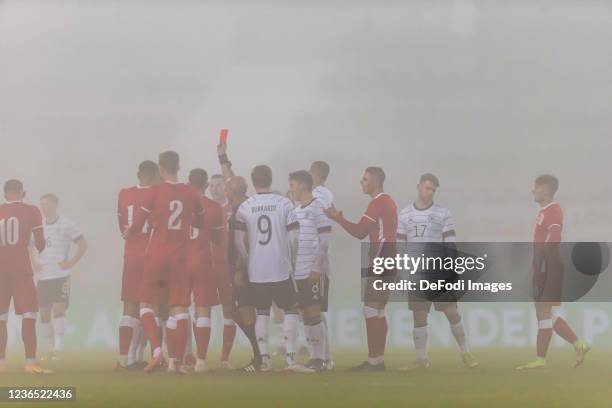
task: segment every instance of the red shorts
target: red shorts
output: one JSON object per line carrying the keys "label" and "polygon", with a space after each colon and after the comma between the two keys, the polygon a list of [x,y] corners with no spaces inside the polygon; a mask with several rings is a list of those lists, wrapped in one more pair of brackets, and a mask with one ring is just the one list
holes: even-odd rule
{"label": "red shorts", "polygon": [[144,264],[144,256],[125,255],[124,260],[122,280],[121,300],[125,302],[139,302],[140,300],[139,294]]}
{"label": "red shorts", "polygon": [[547,262],[543,271],[534,273],[533,277],[534,297],[535,302],[549,303],[553,305],[560,305],[562,300],[564,275],[563,266],[559,263],[551,262]]}
{"label": "red shorts", "polygon": [[227,268],[215,268],[212,273],[212,278],[216,287],[218,294],[219,300],[221,304],[226,305],[233,304],[234,300],[233,288],[229,272]]}
{"label": "red shorts", "polygon": [[18,315],[30,312],[34,313],[38,311],[37,294],[33,276],[31,271],[20,271],[16,270],[8,271],[0,270],[0,315],[8,312],[10,305],[11,298],[13,299],[15,312]]}
{"label": "red shorts", "polygon": [[192,283],[193,297],[193,301],[196,307],[211,307],[219,304],[219,299],[217,289],[214,281],[210,272],[211,266],[209,260],[206,260],[203,253],[190,255],[188,262],[188,268]]}
{"label": "red shorts", "polygon": [[139,298],[140,302],[156,304],[164,303],[170,306],[188,306],[190,302],[191,285],[189,273],[187,267],[186,246],[161,246],[151,245],[147,251],[144,263],[139,293]]}

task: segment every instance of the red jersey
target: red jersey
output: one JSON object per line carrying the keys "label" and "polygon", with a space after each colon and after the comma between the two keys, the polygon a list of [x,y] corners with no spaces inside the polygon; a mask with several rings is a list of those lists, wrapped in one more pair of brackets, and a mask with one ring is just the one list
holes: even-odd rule
{"label": "red jersey", "polygon": [[[118,198],[118,207],[117,212],[119,229],[122,234],[129,226],[133,224],[136,212],[142,205],[151,187],[134,186],[134,187],[125,188],[120,191]],[[125,256],[134,256],[136,257],[143,256],[149,242],[151,230],[148,223],[145,224],[141,231],[125,242],[124,252]]]}
{"label": "red jersey", "polygon": [[534,228],[534,243],[550,243],[561,242],[562,229],[563,225],[563,211],[558,203],[553,202],[539,209]]}
{"label": "red jersey", "polygon": [[342,217],[336,220],[344,229],[356,238],[362,239],[368,236],[371,243],[369,253],[371,258],[378,256],[395,256],[395,243],[398,221],[397,207],[393,199],[387,193],[380,193],[372,199],[365,212],[357,225],[346,220]]}
{"label": "red jersey", "polygon": [[28,247],[31,241],[32,234],[34,234],[34,242],[37,249],[40,253],[45,247],[45,241],[41,214],[37,207],[26,204],[20,201],[14,201],[0,205],[0,270],[12,269],[22,271],[28,274],[32,272]]}
{"label": "red jersey", "polygon": [[387,193],[380,193],[371,201],[362,217],[375,224],[371,228],[369,232],[370,241],[375,243],[394,242],[396,237],[397,228],[398,224],[397,207],[393,199]]}
{"label": "red jersey", "polygon": [[203,210],[199,195],[194,189],[186,184],[177,182],[165,182],[151,187],[143,199],[140,209],[136,214],[133,227],[135,232],[141,232],[147,220],[152,227],[150,244],[169,245],[183,245],[188,244],[191,226],[202,226]]}
{"label": "red jersey", "polygon": [[211,243],[218,243],[222,240],[224,227],[225,224],[222,207],[214,201],[203,195],[199,195],[204,214],[204,218],[202,228],[192,227],[189,245],[189,255],[202,254],[205,260],[211,260]]}

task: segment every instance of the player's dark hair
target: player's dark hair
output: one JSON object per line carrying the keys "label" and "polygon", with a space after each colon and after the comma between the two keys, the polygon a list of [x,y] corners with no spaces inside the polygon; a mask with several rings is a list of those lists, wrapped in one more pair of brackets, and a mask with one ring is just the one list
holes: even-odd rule
{"label": "player's dark hair", "polygon": [[59,202],[59,198],[56,194],[52,193],[47,193],[41,196],[41,200],[48,200],[56,204],[60,203]]}
{"label": "player's dark hair", "polygon": [[314,184],[312,175],[307,171],[305,170],[299,170],[289,174],[289,181],[293,180],[301,184],[305,185],[308,189],[310,191],[312,191],[313,185]]}
{"label": "player's dark hair", "polygon": [[254,167],[251,173],[251,179],[254,187],[259,188],[269,188],[272,184],[272,171],[270,167],[266,165],[259,165]]}
{"label": "player's dark hair", "polygon": [[7,194],[18,194],[23,193],[24,188],[22,182],[18,180],[14,179],[13,179],[6,181],[4,185],[4,193]]}
{"label": "player's dark hair", "polygon": [[202,191],[204,191],[208,183],[208,176],[207,172],[203,169],[199,168],[196,168],[190,171],[189,178],[189,184],[194,187]]}
{"label": "player's dark hair", "polygon": [[211,180],[214,179],[219,179],[224,180],[224,179],[223,175],[217,173],[217,174],[212,175],[210,178]]}
{"label": "player's dark hair", "polygon": [[440,185],[439,180],[434,174],[430,173],[426,173],[420,176],[419,183],[422,183],[428,181],[435,185],[437,188]]}
{"label": "player's dark hair", "polygon": [[141,162],[139,166],[138,167],[138,173],[143,176],[150,179],[154,177],[155,175],[159,170],[158,164],[150,160],[146,160],[146,161]]}
{"label": "player's dark hair", "polygon": [[559,183],[558,179],[554,176],[549,174],[545,174],[537,177],[535,181],[536,186],[537,185],[543,185],[547,186],[550,190],[552,195],[554,195],[557,191],[559,187]]}
{"label": "player's dark hair", "polygon": [[159,166],[169,173],[174,174],[178,173],[180,161],[178,153],[174,151],[168,151],[160,153],[158,161],[159,162]]}
{"label": "player's dark hair", "polygon": [[384,171],[381,167],[370,166],[365,169],[365,173],[366,172],[374,177],[381,185],[384,183],[386,176]]}
{"label": "player's dark hair", "polygon": [[311,164],[310,170],[311,174],[316,174],[317,177],[324,181],[326,181],[328,177],[330,172],[330,168],[329,164],[323,161],[316,161]]}

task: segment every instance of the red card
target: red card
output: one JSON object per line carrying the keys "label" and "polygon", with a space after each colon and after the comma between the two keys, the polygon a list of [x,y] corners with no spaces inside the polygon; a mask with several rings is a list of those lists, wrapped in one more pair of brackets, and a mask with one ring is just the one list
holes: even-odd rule
{"label": "red card", "polygon": [[220,134],[219,144],[227,144],[228,133],[228,129],[221,129]]}

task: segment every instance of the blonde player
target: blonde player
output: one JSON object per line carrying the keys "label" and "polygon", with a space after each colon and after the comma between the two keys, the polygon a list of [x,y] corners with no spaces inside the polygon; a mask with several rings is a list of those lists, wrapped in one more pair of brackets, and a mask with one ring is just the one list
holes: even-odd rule
{"label": "blonde player", "polygon": [[[439,185],[438,179],[435,175],[428,173],[422,175],[417,186],[417,199],[401,211],[399,216],[397,238],[398,242],[406,241],[409,255],[418,257],[424,253],[426,244],[430,242],[454,242],[456,238],[454,221],[449,210],[433,201],[434,196]],[[409,301],[409,306],[413,313],[414,321],[413,335],[417,358],[414,364],[414,368],[428,368],[430,364],[427,355],[428,330],[427,321],[432,302],[410,296]],[[443,312],[447,318],[453,335],[460,347],[462,359],[466,367],[471,368],[478,366],[474,356],[470,353],[461,316],[458,311],[457,303],[452,301],[434,302],[435,310]]]}
{"label": "blonde player", "polygon": [[[88,245],[83,235],[75,223],[58,213],[59,198],[54,194],[49,193],[42,196],[40,201],[41,211],[44,217],[43,227],[46,240],[45,250],[34,261],[34,268],[36,272],[38,298],[41,320],[41,336],[46,339],[49,349],[48,359],[58,360],[63,347],[66,323],[66,311],[69,304],[70,282],[70,270],[76,266],[87,251]],[[74,243],[76,250],[73,256],[69,256]]]}

